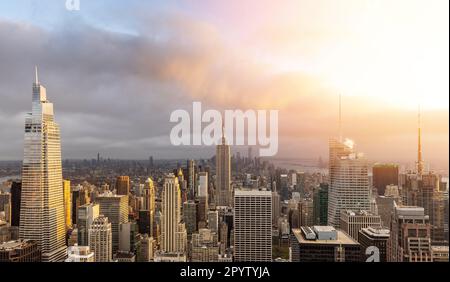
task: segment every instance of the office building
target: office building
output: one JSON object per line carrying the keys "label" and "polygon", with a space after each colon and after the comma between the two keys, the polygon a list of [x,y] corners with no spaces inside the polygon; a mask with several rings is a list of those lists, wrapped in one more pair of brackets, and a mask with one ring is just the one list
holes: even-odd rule
{"label": "office building", "polygon": [[193,234],[192,237],[191,262],[217,262],[219,253],[218,238],[217,233],[209,229],[200,229],[198,232]]}
{"label": "office building", "polygon": [[330,169],[329,167],[330,181],[328,207],[328,225],[334,226],[335,228],[339,228],[341,211],[346,209],[355,210],[365,210],[370,211],[371,206],[369,181],[368,172],[368,164],[361,154],[357,154],[353,153],[353,148],[351,144],[345,144],[331,139],[330,146]]}
{"label": "office building", "polygon": [[42,261],[47,262],[64,261],[67,255],[66,246],[66,228],[64,210],[64,202],[61,157],[60,132],[59,126],[54,120],[53,104],[47,100],[46,90],[39,82],[36,68],[36,79],[33,85],[32,104],[32,112],[27,114],[25,121],[24,154],[22,169],[22,183],[19,234],[21,240],[32,240],[36,242],[42,253]]}
{"label": "office building", "polygon": [[431,228],[429,222],[429,216],[424,214],[424,208],[415,206],[399,206],[395,205],[394,212],[391,222],[391,237],[389,243],[389,261],[398,262],[432,262],[431,247]]}
{"label": "office building", "polygon": [[292,229],[290,244],[291,248],[291,257],[292,262],[361,262],[361,245],[345,233],[330,226],[317,226],[309,227],[305,226],[298,229]]}
{"label": "office building", "polygon": [[388,252],[387,248],[390,237],[390,230],[386,228],[378,227],[368,227],[366,228],[362,228],[359,232],[358,241],[361,245],[362,251],[365,255],[367,260],[371,254],[371,252],[368,254],[365,252],[371,249],[368,248],[375,247],[378,249],[378,256],[377,261],[370,259],[370,261],[381,262],[388,262]]}
{"label": "office building", "polygon": [[91,225],[89,231],[89,245],[90,249],[94,252],[95,262],[111,262],[113,253],[112,244],[112,225],[109,221],[107,217],[101,215],[95,219]]}
{"label": "office building", "polygon": [[94,252],[91,251],[89,246],[80,246],[76,245],[74,246],[68,247],[68,258],[64,261],[67,262],[80,262],[84,263],[91,262],[95,262],[95,259]]}
{"label": "office building", "polygon": [[30,240],[17,240],[15,241],[11,241],[4,243],[0,244],[0,262],[41,262],[41,251],[37,243]]}
{"label": "office building", "polygon": [[191,237],[192,233],[194,233],[197,229],[197,205],[194,200],[190,200],[188,201],[183,203],[183,220],[185,224],[188,237],[189,238]]}
{"label": "office building", "polygon": [[270,191],[248,190],[236,190],[234,198],[235,215],[234,216],[234,253],[236,262],[270,262],[272,259],[272,194]]}
{"label": "office building", "polygon": [[92,223],[100,214],[100,208],[99,204],[89,203],[91,204],[86,204],[78,208],[78,215],[77,226],[78,238],[77,238],[79,246],[89,246],[89,230]]}
{"label": "office building", "polygon": [[114,253],[119,250],[119,227],[121,223],[128,223],[128,196],[122,195],[115,195],[110,192],[105,192],[97,197],[97,201],[100,207],[100,215],[103,215],[108,218],[109,222],[111,223],[112,235],[112,252]]}
{"label": "office building", "polygon": [[314,209],[314,223],[317,225],[323,226],[327,225],[328,219],[328,193],[329,187],[328,183],[320,183],[320,186],[314,190],[314,197],[313,201]]}
{"label": "office building", "polygon": [[19,227],[20,221],[20,210],[21,200],[22,182],[18,181],[13,181],[11,185],[11,191],[10,189],[11,195],[11,226]]}
{"label": "office building", "polygon": [[373,227],[380,228],[381,226],[381,219],[379,215],[371,214],[373,213],[363,210],[356,211],[348,210],[342,210],[340,218],[341,223],[340,224],[340,229],[345,232],[357,241],[359,241],[358,237],[359,231],[363,228],[369,227]]}
{"label": "office building", "polygon": [[161,250],[165,253],[185,253],[186,247],[187,234],[184,223],[182,223],[181,210],[181,192],[178,181],[178,178],[171,174],[165,177],[162,195],[162,214],[161,223],[162,227],[161,240]]}
{"label": "office building", "polygon": [[117,195],[121,195],[128,196],[130,191],[130,180],[129,176],[118,176],[116,180],[116,193]]}
{"label": "office building", "polygon": [[397,164],[375,164],[372,168],[373,181],[373,185],[376,189],[379,195],[384,195],[385,193],[386,186],[391,185],[398,185],[399,173],[399,168]]}

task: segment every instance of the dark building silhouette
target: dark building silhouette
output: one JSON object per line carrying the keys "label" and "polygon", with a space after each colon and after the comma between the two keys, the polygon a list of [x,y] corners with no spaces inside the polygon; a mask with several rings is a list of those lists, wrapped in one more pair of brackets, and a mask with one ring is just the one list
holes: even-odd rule
{"label": "dark building silhouette", "polygon": [[20,223],[20,215],[21,199],[22,183],[19,181],[14,181],[13,183],[12,181],[11,192],[11,226],[15,226],[18,227]]}
{"label": "dark building silhouette", "polygon": [[384,195],[386,186],[389,185],[398,185],[399,172],[399,168],[398,165],[394,164],[375,164],[372,169],[373,175],[373,186],[377,189],[378,195]]}

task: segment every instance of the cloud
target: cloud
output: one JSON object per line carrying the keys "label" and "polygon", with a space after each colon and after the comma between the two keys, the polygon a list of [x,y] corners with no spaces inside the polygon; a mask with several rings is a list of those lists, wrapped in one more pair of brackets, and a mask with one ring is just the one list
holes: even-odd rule
{"label": "cloud", "polygon": [[[169,122],[170,113],[176,109],[191,109],[193,100],[203,102],[204,108],[229,109],[280,109],[280,156],[314,157],[327,155],[327,141],[329,136],[337,134],[337,92],[329,83],[314,75],[300,71],[275,71],[251,49],[239,48],[239,44],[229,41],[216,26],[204,21],[194,19],[185,14],[173,13],[148,17],[138,13],[136,34],[128,34],[95,27],[79,20],[69,21],[55,29],[47,30],[21,23],[0,20],[0,37],[4,38],[0,52],[0,100],[0,159],[20,159],[22,154],[23,122],[24,113],[31,108],[31,88],[34,64],[39,65],[41,82],[47,87],[49,99],[55,103],[56,118],[61,127],[64,158],[93,157],[99,151],[105,156],[121,158],[146,158],[150,155],[162,158],[209,157],[215,152],[210,148],[175,148],[170,145],[169,135],[172,126]],[[347,97],[345,101],[344,127],[346,135],[354,139],[358,148],[367,149],[368,157],[393,160],[414,158],[414,148],[403,150],[406,137],[415,139],[415,113],[388,106],[373,98]],[[448,152],[448,111],[435,111],[424,117],[429,135],[424,143],[431,158],[443,157],[441,152]]]}

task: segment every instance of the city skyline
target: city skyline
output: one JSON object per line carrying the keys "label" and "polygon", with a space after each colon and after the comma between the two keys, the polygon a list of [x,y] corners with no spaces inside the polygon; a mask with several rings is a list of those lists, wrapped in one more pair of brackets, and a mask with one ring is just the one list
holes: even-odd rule
{"label": "city skyline", "polygon": [[[279,152],[275,158],[326,158],[328,137],[337,136],[338,96],[342,94],[344,136],[352,138],[370,161],[403,162],[415,163],[417,154],[417,104],[422,104],[422,152],[425,163],[435,167],[448,169],[448,59],[448,34],[446,25],[441,25],[448,15],[445,1],[427,5],[415,0],[406,11],[400,4],[393,5],[388,13],[381,10],[387,2],[343,1],[337,6],[331,2],[290,1],[279,8],[264,0],[258,7],[258,15],[252,14],[251,21],[232,15],[235,10],[241,15],[251,12],[257,5],[252,1],[238,7],[233,3],[226,6],[217,2],[201,6],[191,1],[144,4],[139,9],[156,12],[143,15],[138,9],[137,1],[131,1],[124,5],[117,1],[125,15],[135,15],[134,20],[114,17],[114,10],[104,1],[89,1],[78,11],[70,12],[52,2],[16,1],[18,3],[0,9],[0,34],[10,40],[3,42],[0,57],[9,67],[0,71],[0,96],[7,107],[0,107],[0,160],[17,160],[21,158],[21,123],[27,110],[25,106],[34,64],[39,66],[41,79],[54,94],[53,101],[58,104],[58,118],[62,128],[62,151],[64,159],[93,158],[99,152],[104,156],[120,159],[145,159],[144,154],[160,159],[210,158],[214,155],[214,147],[175,147],[170,145],[170,112],[176,109],[190,109],[193,101],[202,101],[205,107],[220,110],[231,108],[250,109],[280,109]],[[236,23],[242,28],[238,31],[226,27],[225,23]],[[232,152],[247,150],[233,145]],[[402,15],[398,21],[392,17],[401,11]],[[402,39],[395,38],[395,32],[403,34]],[[419,45],[415,37],[426,38]],[[345,71],[338,68],[346,60]],[[315,14],[319,20],[312,19],[309,13]],[[381,34],[389,26],[392,31]]]}

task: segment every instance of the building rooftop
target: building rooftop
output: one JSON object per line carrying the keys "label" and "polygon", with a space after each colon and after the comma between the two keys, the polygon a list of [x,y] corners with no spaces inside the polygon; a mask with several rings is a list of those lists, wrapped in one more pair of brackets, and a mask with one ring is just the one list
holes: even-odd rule
{"label": "building rooftop", "polygon": [[389,238],[390,236],[390,230],[385,228],[375,227],[370,227],[366,228],[362,228],[361,231],[361,232],[366,234],[372,237],[383,238]]}
{"label": "building rooftop", "polygon": [[316,230],[320,230],[322,232],[336,232],[337,234],[337,239],[335,240],[319,240],[317,239],[313,240],[305,238],[304,234],[302,233],[301,229],[292,229],[293,235],[295,236],[299,243],[304,244],[327,244],[334,245],[338,244],[351,245],[359,245],[359,243],[357,242],[352,238],[348,235],[343,232],[344,231],[334,229],[334,227],[328,226],[316,226],[312,227]]}
{"label": "building rooftop", "polygon": [[356,211],[352,210],[342,210],[341,213],[346,214],[348,216],[377,216],[375,215],[369,211],[365,210],[360,210]]}
{"label": "building rooftop", "polygon": [[29,246],[32,244],[34,244],[34,242],[30,240],[18,240],[14,241],[11,241],[0,244],[0,251],[9,251],[17,249],[21,249]]}
{"label": "building rooftop", "polygon": [[271,197],[272,195],[271,191],[254,189],[236,189],[235,192],[235,196],[267,196]]}

